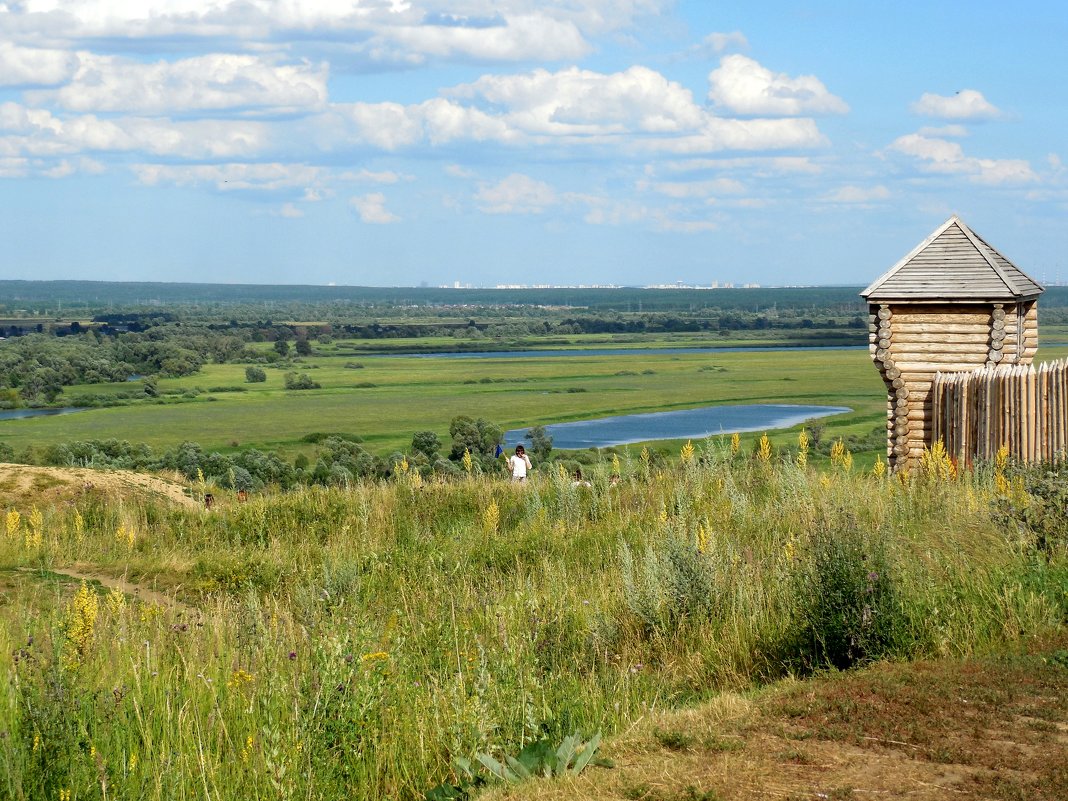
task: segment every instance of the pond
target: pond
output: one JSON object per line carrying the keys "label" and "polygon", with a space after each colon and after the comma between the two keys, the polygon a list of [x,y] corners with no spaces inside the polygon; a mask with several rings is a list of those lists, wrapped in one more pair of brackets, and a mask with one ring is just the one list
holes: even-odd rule
{"label": "pond", "polygon": [[43,409],[22,409],[0,410],[0,421],[5,420],[30,418],[35,417],[63,415],[83,411],[85,410],[81,408],[47,408]]}
{"label": "pond", "polygon": [[[575,449],[620,445],[660,439],[701,439],[713,435],[787,428],[803,423],[808,420],[853,411],[846,407],[775,404],[750,404],[701,407],[687,410],[626,415],[546,425],[547,433],[552,436],[554,448]],[[506,431],[505,444],[510,447],[522,442],[528,428]]]}

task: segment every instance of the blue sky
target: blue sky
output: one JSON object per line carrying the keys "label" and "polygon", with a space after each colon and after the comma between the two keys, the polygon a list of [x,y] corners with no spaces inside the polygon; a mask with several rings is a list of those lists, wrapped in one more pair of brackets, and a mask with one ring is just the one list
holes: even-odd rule
{"label": "blue sky", "polygon": [[0,219],[4,278],[348,284],[657,283],[867,284],[954,212],[1039,281],[1068,281],[1068,12],[1056,2],[899,4],[801,2],[757,4],[636,0],[0,0]]}

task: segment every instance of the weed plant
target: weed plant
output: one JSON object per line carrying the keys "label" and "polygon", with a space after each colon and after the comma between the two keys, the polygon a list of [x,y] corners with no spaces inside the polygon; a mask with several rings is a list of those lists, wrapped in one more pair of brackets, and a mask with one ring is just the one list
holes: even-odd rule
{"label": "weed plant", "polygon": [[[533,743],[616,732],[647,712],[777,677],[928,654],[967,654],[1001,649],[1024,637],[1047,634],[1068,620],[1068,566],[1063,539],[1021,537],[1029,495],[1018,484],[1000,489],[994,471],[921,471],[910,477],[864,474],[842,456],[824,473],[764,454],[705,444],[670,464],[627,455],[579,487],[565,474],[535,475],[521,486],[470,473],[439,482],[409,470],[389,480],[265,495],[207,512],[143,502],[86,501],[76,507],[8,510],[0,534],[0,670],[0,796],[13,799],[334,798],[417,798],[442,783],[463,784],[457,768],[481,755],[514,756]],[[48,572],[85,566],[145,588],[134,596]]]}

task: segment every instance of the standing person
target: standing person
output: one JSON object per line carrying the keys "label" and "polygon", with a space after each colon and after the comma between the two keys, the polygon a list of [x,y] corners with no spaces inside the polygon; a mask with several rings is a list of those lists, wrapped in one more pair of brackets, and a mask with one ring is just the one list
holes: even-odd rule
{"label": "standing person", "polygon": [[520,482],[525,481],[527,476],[527,471],[531,469],[532,465],[523,445],[517,445],[513,456],[509,457],[508,464],[513,481]]}

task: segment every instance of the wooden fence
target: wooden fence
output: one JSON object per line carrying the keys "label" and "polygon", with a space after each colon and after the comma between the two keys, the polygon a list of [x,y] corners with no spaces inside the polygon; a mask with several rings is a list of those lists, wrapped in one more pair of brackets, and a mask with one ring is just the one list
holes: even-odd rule
{"label": "wooden fence", "polygon": [[1029,462],[1062,459],[1068,448],[1068,359],[1037,366],[1004,365],[967,372],[937,373],[931,392],[932,443],[941,439],[950,455],[965,460],[992,459],[1001,446],[1007,446],[1012,457]]}

